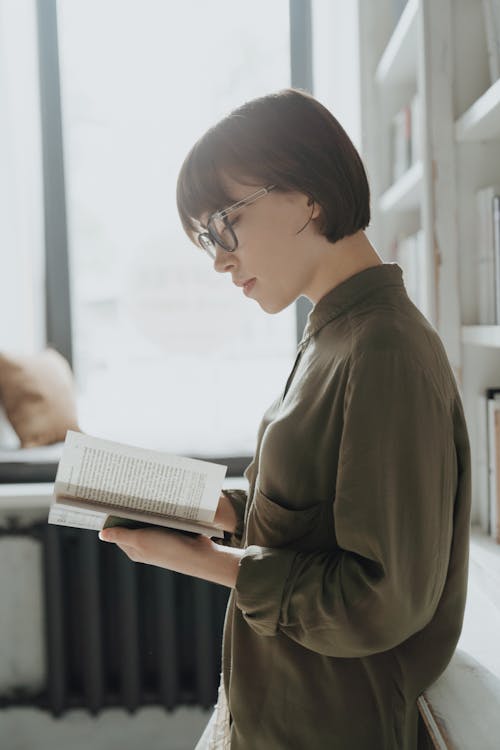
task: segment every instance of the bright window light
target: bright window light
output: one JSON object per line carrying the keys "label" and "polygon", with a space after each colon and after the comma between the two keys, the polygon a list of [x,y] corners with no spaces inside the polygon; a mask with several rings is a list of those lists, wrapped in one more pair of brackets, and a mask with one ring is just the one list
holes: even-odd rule
{"label": "bright window light", "polygon": [[290,85],[288,0],[256,0],[236,5],[228,0],[184,0],[179,4],[158,0],[64,0],[58,4],[62,107],[70,253],[74,366],[78,385],[81,426],[88,433],[180,453],[203,455],[252,455],[258,426],[264,410],[282,391],[296,352],[295,311],[293,304],[278,315],[269,315],[231,283],[230,274],[216,274],[209,258],[191,244],[181,229],[175,202],[175,181],[183,159],[192,144],[213,122],[246,100]]}

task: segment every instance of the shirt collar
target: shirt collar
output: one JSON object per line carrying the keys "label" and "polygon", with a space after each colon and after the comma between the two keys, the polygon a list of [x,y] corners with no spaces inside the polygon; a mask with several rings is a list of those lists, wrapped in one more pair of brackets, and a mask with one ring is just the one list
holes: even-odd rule
{"label": "shirt collar", "polygon": [[346,279],[328,292],[319,300],[309,313],[303,336],[299,347],[306,343],[309,338],[316,333],[329,321],[351,308],[365,298],[383,287],[392,286],[404,288],[402,268],[396,262],[389,262],[367,268]]}

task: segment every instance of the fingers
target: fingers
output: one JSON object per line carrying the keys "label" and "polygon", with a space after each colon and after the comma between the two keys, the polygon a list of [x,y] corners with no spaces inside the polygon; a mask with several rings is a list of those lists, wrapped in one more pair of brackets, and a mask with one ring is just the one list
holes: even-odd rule
{"label": "fingers", "polygon": [[114,528],[110,529],[104,529],[99,532],[99,538],[103,541],[115,543],[118,548],[126,554],[132,561],[137,562],[141,561],[140,556],[140,550],[138,549],[138,545],[134,538],[134,531],[120,528]]}
{"label": "fingers", "polygon": [[134,530],[114,527],[115,528],[104,529],[99,532],[99,538],[101,541],[112,542],[118,544],[126,544],[130,546],[135,546],[136,540],[136,535]]}

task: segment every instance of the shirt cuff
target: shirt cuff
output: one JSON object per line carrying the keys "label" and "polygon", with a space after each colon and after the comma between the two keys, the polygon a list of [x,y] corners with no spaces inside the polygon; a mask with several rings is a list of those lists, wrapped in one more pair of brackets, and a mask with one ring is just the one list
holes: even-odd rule
{"label": "shirt cuff", "polygon": [[256,633],[263,636],[271,636],[276,634],[279,629],[281,606],[287,580],[297,551],[249,545],[246,549],[239,562],[239,570],[235,586],[236,594],[236,604],[241,611],[244,618]]}

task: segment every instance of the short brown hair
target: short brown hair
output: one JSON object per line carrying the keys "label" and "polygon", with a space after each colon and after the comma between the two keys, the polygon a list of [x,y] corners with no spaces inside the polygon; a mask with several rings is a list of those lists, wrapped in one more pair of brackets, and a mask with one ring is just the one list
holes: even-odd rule
{"label": "short brown hair", "polygon": [[198,230],[193,222],[206,212],[211,213],[232,203],[236,198],[227,194],[222,178],[224,174],[244,184],[260,186],[274,185],[282,191],[297,191],[308,195],[321,206],[321,215],[316,221],[318,229],[329,241],[334,242],[368,226],[370,219],[370,198],[367,176],[359,154],[345,131],[333,115],[313,97],[304,91],[290,88],[246,102],[209,129],[193,146],[184,160],[177,181],[177,205],[182,224],[189,237],[194,240]]}

